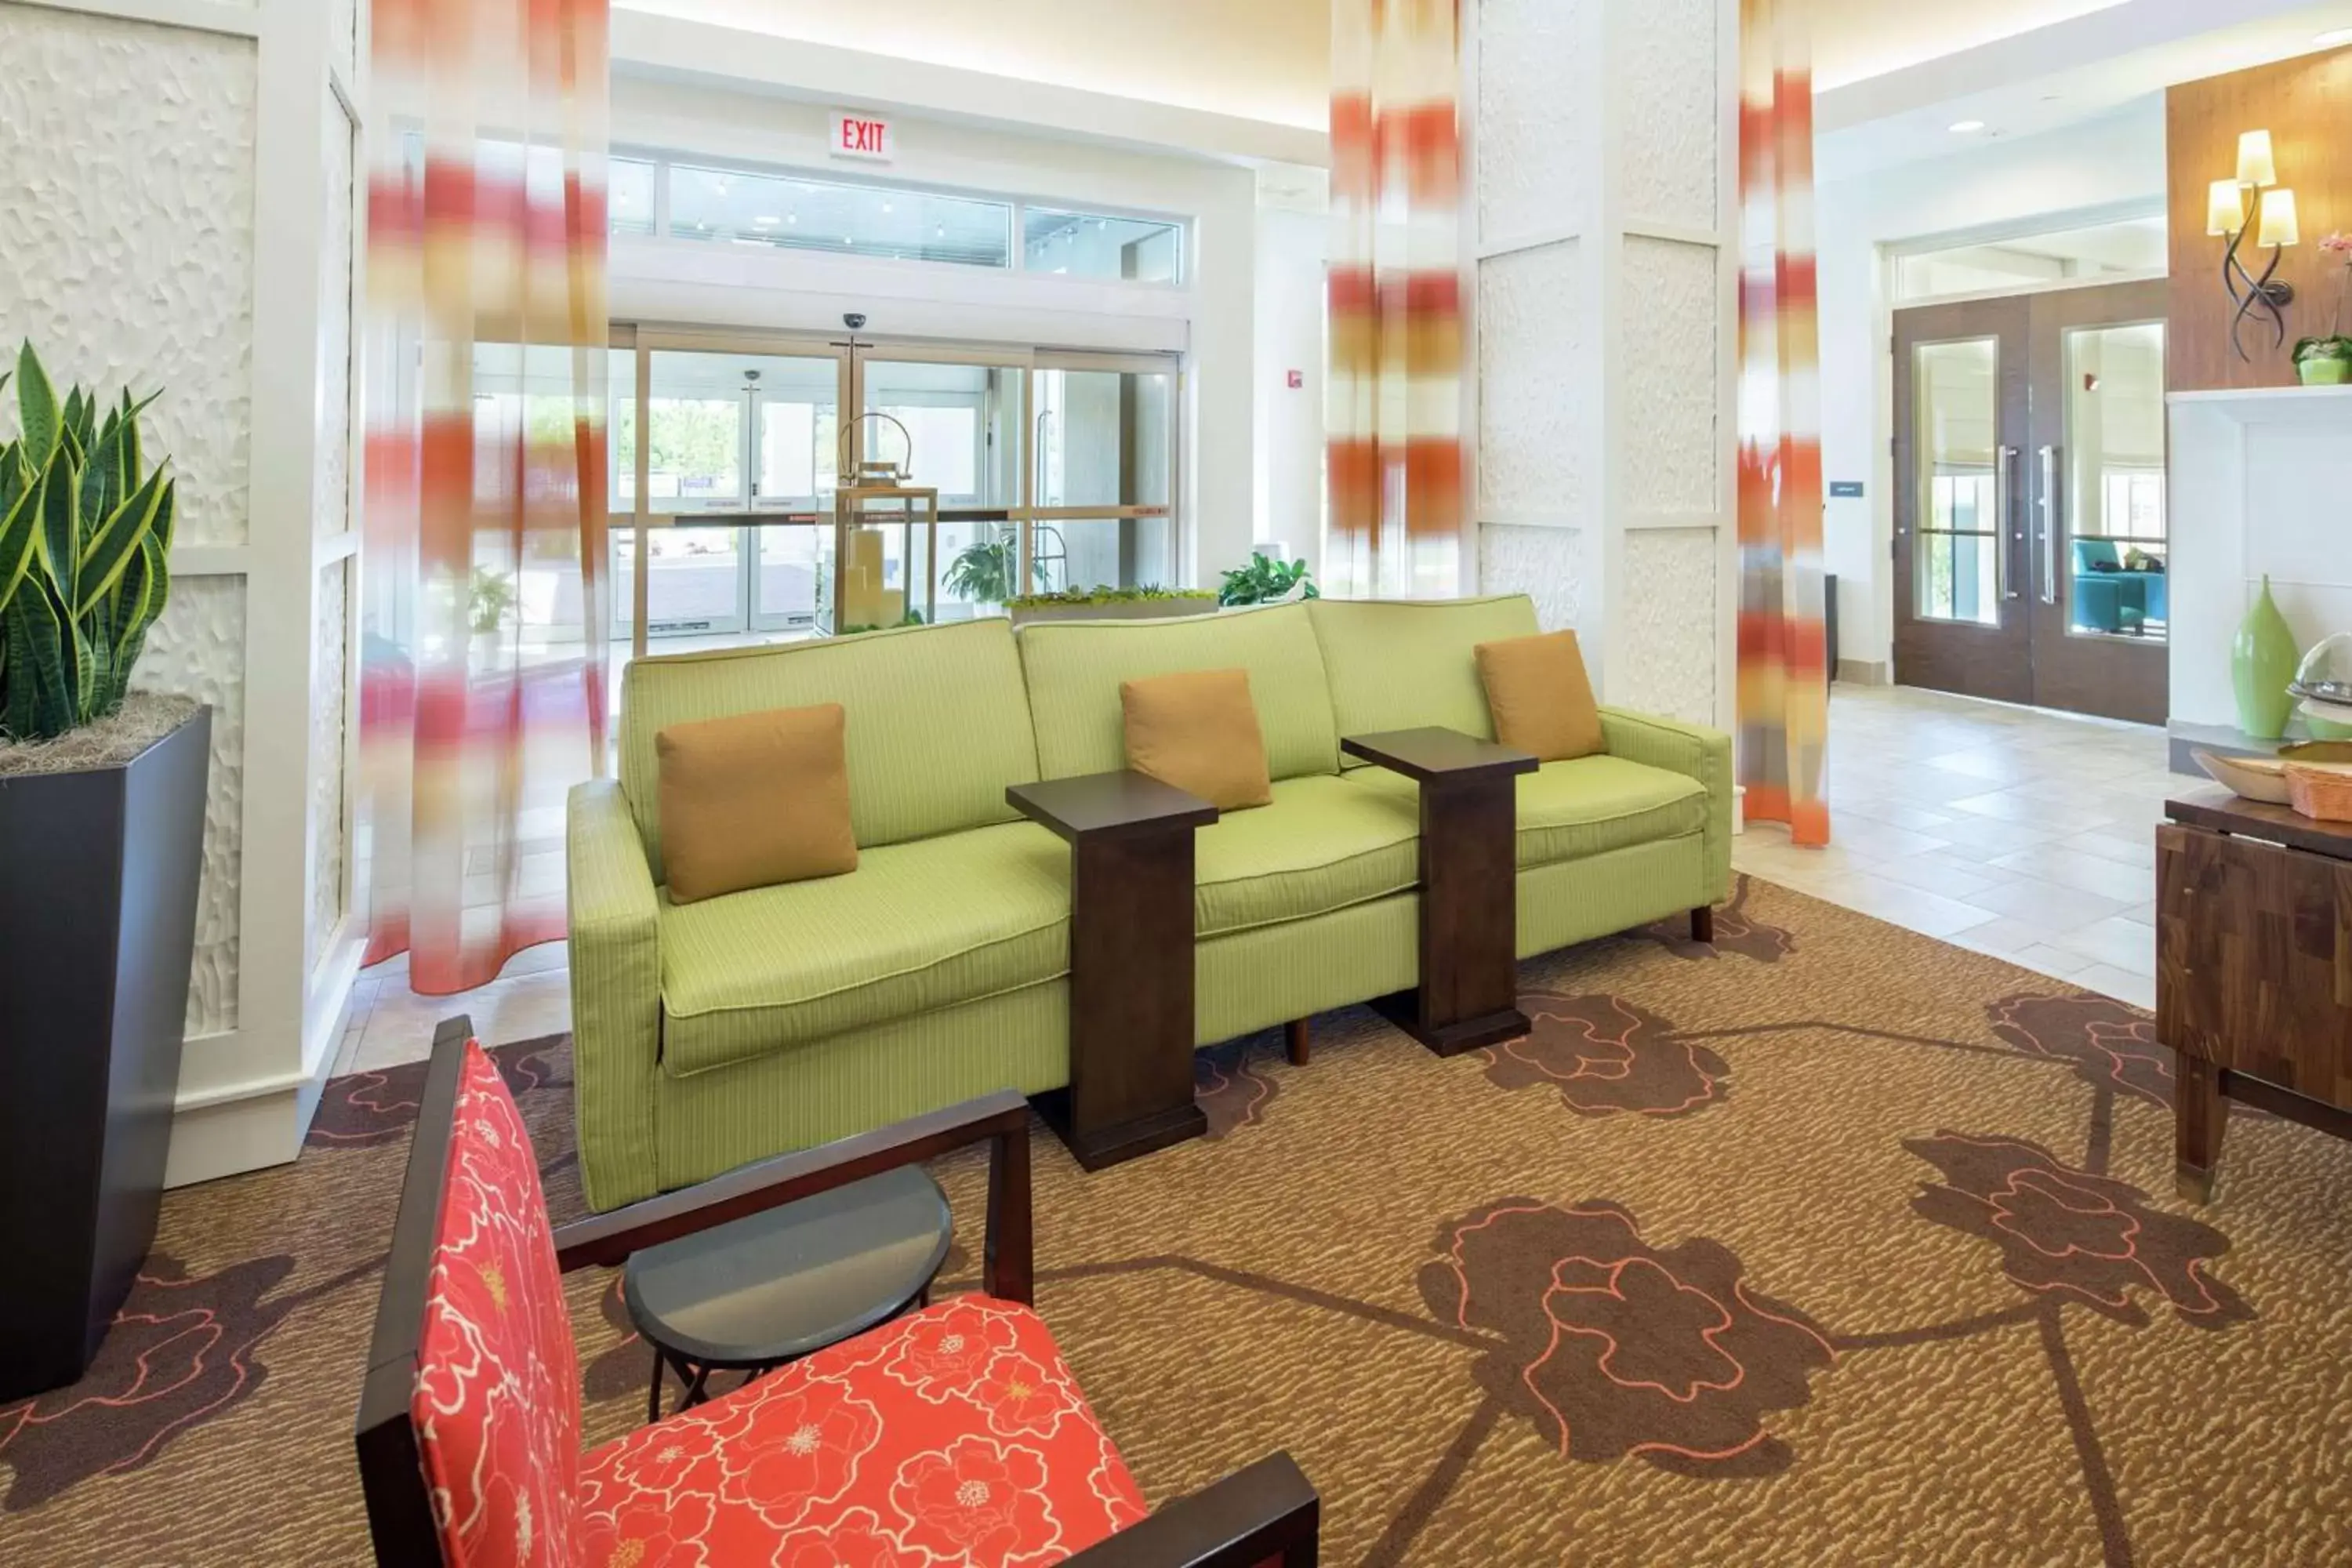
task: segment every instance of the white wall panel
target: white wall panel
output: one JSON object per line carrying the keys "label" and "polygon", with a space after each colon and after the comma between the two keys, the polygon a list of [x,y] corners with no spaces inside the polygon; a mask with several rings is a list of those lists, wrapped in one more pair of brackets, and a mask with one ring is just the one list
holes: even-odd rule
{"label": "white wall panel", "polygon": [[152,631],[132,681],[137,689],[192,697],[213,706],[212,756],[187,1030],[193,1037],[233,1029],[239,1021],[240,900],[242,889],[245,732],[246,583],[240,576],[181,577],[173,584],[169,605]]}
{"label": "white wall panel", "polygon": [[1487,595],[1525,593],[1534,600],[1541,629],[1549,632],[1576,628],[1581,611],[1581,587],[1584,566],[1585,535],[1579,529],[1486,524],[1480,531],[1480,592]]}
{"label": "white wall panel", "polygon": [[1537,515],[1573,521],[1584,519],[1587,504],[1588,443],[1583,436],[1591,385],[1582,247],[1573,240],[1487,258],[1478,268],[1479,507],[1481,517]]}
{"label": "white wall panel", "polygon": [[1474,136],[1479,159],[1475,199],[1480,241],[1490,245],[1526,235],[1580,231],[1589,219],[1591,198],[1590,157],[1579,150],[1586,119],[1577,93],[1569,89],[1588,6],[1601,0],[1483,0],[1478,11],[1481,37]]}
{"label": "white wall panel", "polygon": [[1718,248],[1634,236],[1624,240],[1625,321],[1630,341],[1623,368],[1630,503],[1635,513],[1675,513],[1713,519],[1719,510],[1723,433],[1720,427],[1723,345],[1718,304]]}
{"label": "white wall panel", "polygon": [[347,650],[350,563],[337,560],[320,568],[317,593],[318,614],[311,668],[310,789],[309,825],[312,852],[310,906],[306,926],[305,973],[315,969],[346,907],[347,858],[344,764],[348,721]]}
{"label": "white wall panel", "polygon": [[1615,21],[1613,74],[1625,101],[1635,108],[1622,121],[1622,202],[1629,216],[1708,233],[1717,227],[1721,183],[1729,171],[1718,172],[1722,116],[1717,0],[1643,0],[1640,5],[1624,6]]}
{"label": "white wall panel", "polygon": [[257,49],[255,40],[0,1],[0,310],[11,359],[16,339],[30,337],[56,381],[94,383],[101,397],[162,391],[144,425],[151,453],[170,455],[179,478],[180,543],[240,543],[247,536],[253,304]]}
{"label": "white wall panel", "polygon": [[[313,527],[318,535],[330,536],[347,532],[356,522],[351,470],[355,259],[354,256],[357,140],[349,135],[330,138],[324,147],[327,214],[322,256],[321,317],[320,327],[320,451],[314,479]],[[341,121],[341,109],[331,101],[324,111],[331,127]]]}
{"label": "white wall panel", "polygon": [[1611,665],[1607,684],[1610,701],[1698,724],[1717,723],[1720,565],[1717,531],[1711,527],[1628,530],[1623,543],[1623,655]]}

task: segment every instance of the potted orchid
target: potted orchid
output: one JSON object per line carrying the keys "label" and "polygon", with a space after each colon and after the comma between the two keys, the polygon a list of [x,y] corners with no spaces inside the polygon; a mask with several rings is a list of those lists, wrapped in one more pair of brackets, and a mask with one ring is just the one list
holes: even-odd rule
{"label": "potted orchid", "polygon": [[2352,234],[2335,233],[2321,242],[2321,249],[2340,263],[2338,296],[2330,331],[2326,336],[2306,337],[2296,344],[2293,356],[2302,383],[2306,385],[2342,385],[2352,380],[2352,339],[2343,335],[2346,294],[2352,291]]}

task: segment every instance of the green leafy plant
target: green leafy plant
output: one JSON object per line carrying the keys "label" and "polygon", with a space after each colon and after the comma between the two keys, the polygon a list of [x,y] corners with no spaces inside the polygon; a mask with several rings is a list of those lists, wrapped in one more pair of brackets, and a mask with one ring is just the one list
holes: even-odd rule
{"label": "green leafy plant", "polygon": [[469,589],[468,620],[471,631],[476,634],[494,634],[500,630],[516,602],[515,588],[511,577],[488,568],[477,566],[472,572]]}
{"label": "green leafy plant", "polygon": [[[1013,596],[1018,572],[1018,539],[1011,533],[1000,538],[981,540],[960,552],[951,562],[943,583],[948,589],[965,600],[1001,605]],[[1047,580],[1045,564],[1033,560],[1032,575],[1036,584],[1043,585]]]}
{"label": "green leafy plant", "polygon": [[17,740],[50,740],[111,714],[121,706],[147,635],[169,597],[168,557],[175,519],[175,485],[162,461],[148,468],[142,461],[139,416],[153,399],[135,403],[128,392],[102,415],[94,395],[74,387],[61,405],[29,342],[24,344],[15,374],[20,418],[19,438],[0,445],[0,731]]}
{"label": "green leafy plant", "polygon": [[2305,337],[2297,342],[2294,351],[2293,361],[2298,364],[2314,360],[2352,360],[2352,337],[2340,336]]}
{"label": "green leafy plant", "polygon": [[1255,552],[1249,564],[1225,572],[1219,603],[1228,607],[1261,605],[1281,601],[1303,586],[1302,598],[1316,598],[1320,596],[1304,559],[1286,563]]}
{"label": "green leafy plant", "polygon": [[1058,605],[1087,605],[1151,601],[1195,600],[1208,601],[1217,599],[1216,594],[1203,590],[1170,589],[1155,585],[1126,588],[1099,584],[1088,589],[1075,588],[1023,595],[1005,601],[1008,608],[1023,610]]}

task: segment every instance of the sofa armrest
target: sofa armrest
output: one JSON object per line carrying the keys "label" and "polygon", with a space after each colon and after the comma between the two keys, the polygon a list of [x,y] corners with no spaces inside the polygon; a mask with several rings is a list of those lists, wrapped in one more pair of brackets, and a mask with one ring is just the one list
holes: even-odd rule
{"label": "sofa armrest", "polygon": [[1688,776],[1701,784],[1708,794],[1707,826],[1706,830],[1708,883],[1717,902],[1729,895],[1731,844],[1735,803],[1732,738],[1725,731],[1613,708],[1601,710],[1605,742],[1612,756]]}
{"label": "sofa armrest", "polygon": [[583,1182],[590,1206],[602,1210],[653,1195],[658,1190],[653,1101],[660,1047],[660,986],[657,891],[626,799],[616,782],[596,779],[575,786],[569,796],[567,821],[567,895],[576,1113]]}

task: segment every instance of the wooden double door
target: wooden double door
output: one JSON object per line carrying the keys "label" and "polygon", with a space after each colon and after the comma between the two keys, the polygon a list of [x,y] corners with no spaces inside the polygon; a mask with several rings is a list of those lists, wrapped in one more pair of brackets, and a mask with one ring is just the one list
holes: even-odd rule
{"label": "wooden double door", "polygon": [[1895,678],[1898,683],[2155,724],[2168,718],[2169,603],[2165,377],[2166,283],[2158,281],[2075,288],[2032,295],[1906,309],[1895,313]]}

